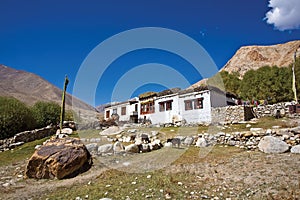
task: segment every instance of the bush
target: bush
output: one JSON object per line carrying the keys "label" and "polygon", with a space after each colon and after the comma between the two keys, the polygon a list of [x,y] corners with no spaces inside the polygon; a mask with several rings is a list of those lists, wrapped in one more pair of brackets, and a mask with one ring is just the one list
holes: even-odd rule
{"label": "bush", "polygon": [[57,103],[51,102],[37,102],[32,108],[36,122],[36,128],[41,128],[51,124],[54,125],[58,125],[60,120],[60,112],[61,108]]}
{"label": "bush", "polygon": [[25,104],[14,98],[4,97],[0,97],[0,139],[2,139],[12,137],[16,134],[20,132],[32,129],[35,127],[35,120],[32,112]]}

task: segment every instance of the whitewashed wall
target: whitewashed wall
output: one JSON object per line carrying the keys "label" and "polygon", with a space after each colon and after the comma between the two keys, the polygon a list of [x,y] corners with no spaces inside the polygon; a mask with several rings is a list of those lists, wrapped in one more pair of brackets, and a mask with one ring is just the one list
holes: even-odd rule
{"label": "whitewashed wall", "polygon": [[[207,91],[197,92],[186,94],[180,95],[179,97],[179,101],[180,113],[183,119],[186,120],[187,123],[210,123],[211,121],[211,106],[210,93],[207,89]],[[198,98],[203,98],[203,108],[201,109],[185,110],[185,101],[188,100],[196,99]]]}
{"label": "whitewashed wall", "polygon": [[[119,121],[129,121],[130,119],[130,111],[132,110],[132,106],[127,102],[126,103],[115,105],[113,105],[105,109],[104,118],[106,120],[108,119],[105,112],[110,111],[110,114],[109,119],[113,113],[114,109],[115,109],[118,111],[116,112],[119,116]],[[126,115],[122,115],[121,112],[122,107],[126,107]]]}
{"label": "whitewashed wall", "polygon": [[[177,94],[175,95],[170,95],[161,97],[157,97],[155,100],[155,113],[152,114],[147,117],[151,120],[151,122],[154,124],[167,123],[174,123],[174,121],[178,121],[182,119],[181,118],[179,112],[178,96]],[[165,111],[160,111],[159,107],[159,103],[161,102],[172,101],[170,100],[174,101],[172,103],[172,110],[166,110],[166,108],[165,107]]]}

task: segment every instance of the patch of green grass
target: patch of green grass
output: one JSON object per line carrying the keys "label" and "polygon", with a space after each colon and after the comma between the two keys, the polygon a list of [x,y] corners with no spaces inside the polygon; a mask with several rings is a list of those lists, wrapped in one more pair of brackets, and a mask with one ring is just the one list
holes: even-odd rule
{"label": "patch of green grass", "polygon": [[55,193],[45,196],[45,198],[54,199],[75,199],[76,197],[80,197],[84,199],[87,194],[89,199],[99,199],[105,197],[115,199],[125,199],[128,197],[133,200],[146,199],[144,198],[157,199],[165,199],[165,195],[168,194],[174,199],[186,199],[185,188],[184,186],[178,184],[178,182],[183,182],[181,183],[189,182],[192,178],[190,174],[182,173],[170,174],[166,174],[161,171],[139,174],[132,174],[119,171],[111,169],[100,174],[98,178],[93,182],[89,184],[79,185],[73,186],[67,189],[63,188],[58,189]]}
{"label": "patch of green grass", "polygon": [[180,158],[176,160],[173,164],[175,165],[188,164],[200,163],[205,161],[206,162],[220,162],[223,160],[227,160],[233,156],[242,152],[244,152],[244,150],[235,147],[231,147],[231,146],[226,147],[219,145],[209,147],[205,148],[201,148],[195,147],[193,146],[188,148],[184,154],[182,154]]}
{"label": "patch of green grass", "polygon": [[93,138],[99,138],[100,136],[100,130],[91,129],[89,130],[81,130],[77,131],[77,133],[79,137],[88,139]]}
{"label": "patch of green grass", "polygon": [[32,142],[26,143],[12,150],[1,152],[0,153],[0,167],[8,165],[13,165],[13,164],[26,159],[30,158],[33,153],[34,153],[35,149],[34,149],[36,145],[40,145],[41,144],[48,139],[50,138],[48,137],[43,139],[34,141]]}

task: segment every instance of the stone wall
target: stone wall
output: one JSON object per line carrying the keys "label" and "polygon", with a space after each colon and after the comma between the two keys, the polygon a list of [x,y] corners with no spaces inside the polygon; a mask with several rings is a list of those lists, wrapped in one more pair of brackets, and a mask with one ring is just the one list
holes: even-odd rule
{"label": "stone wall", "polygon": [[278,104],[268,105],[258,105],[257,107],[253,107],[253,111],[254,111],[257,117],[258,118],[265,117],[276,116],[277,111],[280,115],[281,117],[285,116],[289,116],[289,110],[288,103],[276,103]]}
{"label": "stone wall", "polygon": [[231,106],[212,108],[212,123],[215,124],[230,124],[237,123],[243,121],[247,121],[253,118],[270,117],[286,117],[284,116],[291,117],[299,117],[299,113],[297,114],[290,114],[289,111],[289,107],[290,103],[286,103],[282,102],[284,103],[279,103],[271,105],[267,105],[249,106],[245,106],[241,105],[237,106]]}
{"label": "stone wall", "polygon": [[15,135],[14,137],[2,140],[0,140],[0,151],[2,151],[12,149],[22,144],[36,140],[38,140],[55,134],[56,132],[56,128],[50,127],[45,127],[47,128],[36,129],[34,130],[21,132]]}
{"label": "stone wall", "polygon": [[249,120],[255,117],[255,115],[253,112],[252,108],[249,106],[244,106],[241,105],[237,106],[230,106],[222,107],[212,108],[212,123],[215,124],[231,124]]}

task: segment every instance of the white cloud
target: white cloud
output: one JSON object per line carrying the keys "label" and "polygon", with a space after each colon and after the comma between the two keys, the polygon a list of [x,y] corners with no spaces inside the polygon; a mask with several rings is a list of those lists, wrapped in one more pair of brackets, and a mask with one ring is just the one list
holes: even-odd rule
{"label": "white cloud", "polygon": [[275,28],[282,31],[286,30],[299,29],[300,27],[300,0],[269,0],[269,7],[272,8],[271,10],[266,13],[265,21],[266,20],[268,24],[272,24],[276,27]]}

